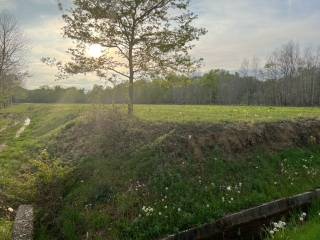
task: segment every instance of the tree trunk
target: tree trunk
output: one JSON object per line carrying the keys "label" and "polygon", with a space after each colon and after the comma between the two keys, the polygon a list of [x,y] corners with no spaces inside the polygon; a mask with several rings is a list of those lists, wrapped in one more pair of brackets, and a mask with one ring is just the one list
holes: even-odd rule
{"label": "tree trunk", "polygon": [[133,114],[133,74],[130,73],[129,86],[129,97],[128,110],[128,114],[131,115]]}
{"label": "tree trunk", "polygon": [[115,93],[113,92],[115,92],[113,88],[112,90],[112,108],[114,113],[115,111]]}
{"label": "tree trunk", "polygon": [[130,73],[129,80],[129,94],[128,111],[128,115],[133,115],[133,88],[134,76],[133,59],[133,51],[132,46],[130,46],[129,51],[129,69]]}

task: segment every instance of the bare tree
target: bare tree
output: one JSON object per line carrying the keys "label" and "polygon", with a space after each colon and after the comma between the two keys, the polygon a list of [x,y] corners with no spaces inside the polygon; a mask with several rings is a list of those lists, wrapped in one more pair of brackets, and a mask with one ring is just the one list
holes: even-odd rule
{"label": "bare tree", "polygon": [[250,104],[250,98],[251,93],[250,88],[251,87],[250,82],[250,61],[248,59],[244,59],[242,63],[241,62],[240,72],[239,70],[241,77],[245,80],[242,84],[244,86],[242,86],[245,92],[245,102],[248,104]]}
{"label": "bare tree", "polygon": [[12,92],[15,86],[19,84],[19,80],[22,75],[21,69],[23,64],[22,58],[25,47],[25,42],[22,34],[18,26],[16,19],[12,15],[5,13],[1,13],[0,16],[0,101],[2,106],[6,105],[10,99]]}

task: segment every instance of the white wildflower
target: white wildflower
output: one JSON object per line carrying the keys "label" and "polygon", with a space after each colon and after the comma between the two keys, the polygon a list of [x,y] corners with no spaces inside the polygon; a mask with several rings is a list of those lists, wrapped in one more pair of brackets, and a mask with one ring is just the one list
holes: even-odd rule
{"label": "white wildflower", "polygon": [[152,214],[154,211],[155,210],[151,207],[147,207],[143,206],[142,209],[144,213],[145,211],[146,216],[148,216],[152,215]]}

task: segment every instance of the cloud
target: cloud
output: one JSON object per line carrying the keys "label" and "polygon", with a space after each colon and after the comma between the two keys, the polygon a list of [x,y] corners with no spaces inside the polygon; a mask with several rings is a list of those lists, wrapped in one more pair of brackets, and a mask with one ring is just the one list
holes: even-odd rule
{"label": "cloud", "polygon": [[28,67],[31,77],[25,81],[25,86],[31,89],[46,85],[51,86],[60,85],[65,87],[74,86],[89,89],[95,84],[102,84],[101,80],[93,75],[93,74],[73,76],[66,80],[61,80],[57,81],[56,79],[57,69],[48,66],[41,62],[41,57],[50,57],[55,58],[58,60],[66,61],[70,58],[66,51],[68,48],[73,46],[72,41],[61,37],[61,29],[63,25],[63,21],[59,18],[50,18],[38,24],[30,26],[24,30],[27,37],[31,42],[28,56],[29,67]]}
{"label": "cloud", "polygon": [[[291,40],[298,41],[301,46],[315,45],[319,44],[320,34],[318,27],[320,20],[320,0],[314,0],[302,1],[292,0],[191,0],[191,9],[200,16],[196,24],[209,30],[208,34],[200,39],[192,53],[196,57],[203,57],[205,61],[204,71],[214,68],[223,68],[236,71],[244,58],[251,58],[255,55],[261,59],[266,58],[274,49]],[[99,83],[99,79],[91,75],[74,77],[67,81],[54,82],[56,71],[40,62],[40,57],[49,56],[59,59],[66,59],[65,50],[72,45],[71,40],[61,38],[61,28],[63,24],[61,17],[61,13],[58,9],[56,0],[0,0],[0,6],[13,12],[19,19],[21,25],[31,43],[31,48],[29,52],[30,70],[32,77],[27,80],[27,87],[32,88],[42,85],[51,85],[60,84],[66,86],[82,86],[89,89],[94,83]],[[70,0],[63,0],[64,5],[70,6]]]}
{"label": "cloud", "polygon": [[[320,19],[319,3],[301,5],[302,0],[299,4],[292,0],[290,12],[286,1],[278,1],[272,0],[268,1],[244,0],[239,1],[221,0],[204,0],[195,2],[192,7],[201,14],[197,24],[200,26],[205,26],[209,31],[207,35],[200,40],[193,52],[196,57],[204,57],[206,63],[204,70],[215,68],[223,68],[235,70],[239,67],[243,58],[250,58],[254,56],[264,58],[276,48],[288,41],[292,40],[300,42],[302,46],[313,44],[320,38],[320,32],[316,31]],[[315,9],[315,5],[319,6]]]}
{"label": "cloud", "polygon": [[16,7],[16,2],[11,0],[0,0],[0,12],[3,11],[11,11],[15,9]]}

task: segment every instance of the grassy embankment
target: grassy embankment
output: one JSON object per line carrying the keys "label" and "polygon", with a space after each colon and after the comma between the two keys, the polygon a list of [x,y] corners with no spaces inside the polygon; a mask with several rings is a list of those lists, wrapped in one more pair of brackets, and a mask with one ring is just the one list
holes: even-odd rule
{"label": "grassy embankment", "polygon": [[[83,107],[64,106],[54,107],[44,106],[20,105],[8,109],[0,110],[0,145],[3,146],[0,152],[0,239],[11,239],[10,231],[15,213],[8,210],[10,208],[16,209],[20,203],[28,203],[33,201],[34,197],[34,189],[32,189],[29,175],[30,161],[38,156],[40,149],[46,145],[46,141],[67,122],[78,116],[79,112]],[[20,137],[16,138],[17,131],[22,127],[24,122],[27,117],[31,117],[31,123]]]}
{"label": "grassy embankment", "polygon": [[[214,220],[228,213],[274,199],[302,192],[320,186],[320,151],[315,145],[302,149],[290,149],[275,153],[270,153],[258,150],[250,154],[225,158],[217,149],[203,149],[203,160],[196,159],[185,143],[189,136],[185,129],[196,132],[195,128],[214,123],[231,122],[254,122],[275,121],[289,119],[319,117],[320,109],[314,108],[227,107],[221,106],[156,106],[144,105],[136,106],[136,119],[129,120],[120,115],[100,114],[101,109],[95,111],[91,105],[19,105],[0,112],[0,128],[8,126],[0,135],[0,143],[6,143],[7,147],[0,154],[0,186],[3,191],[4,209],[8,207],[16,208],[20,203],[35,202],[39,210],[37,239],[85,239],[88,235],[88,239],[151,239]],[[64,176],[57,174],[54,170],[64,168],[62,163],[59,167],[46,159],[44,167],[37,168],[29,161],[37,158],[45,147],[50,154],[52,162],[56,157],[73,169]],[[31,124],[17,140],[14,135],[26,117],[31,117]],[[8,229],[13,216],[3,210],[0,217],[7,222],[0,221],[0,229]],[[42,171],[40,180],[34,181],[36,169]],[[46,209],[46,215],[40,209]],[[11,125],[17,121],[17,125]]]}

